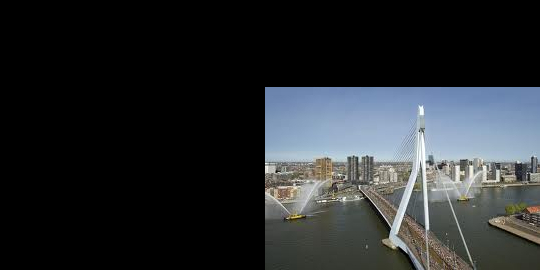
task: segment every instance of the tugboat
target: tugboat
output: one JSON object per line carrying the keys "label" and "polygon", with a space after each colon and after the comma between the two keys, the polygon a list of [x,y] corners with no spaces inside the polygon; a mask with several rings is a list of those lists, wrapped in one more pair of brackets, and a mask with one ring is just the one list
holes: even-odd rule
{"label": "tugboat", "polygon": [[463,195],[461,196],[456,200],[459,201],[469,201],[469,198]]}
{"label": "tugboat", "polygon": [[294,220],[299,219],[306,218],[306,215],[303,215],[294,213],[290,215],[289,216],[284,218],[284,220]]}

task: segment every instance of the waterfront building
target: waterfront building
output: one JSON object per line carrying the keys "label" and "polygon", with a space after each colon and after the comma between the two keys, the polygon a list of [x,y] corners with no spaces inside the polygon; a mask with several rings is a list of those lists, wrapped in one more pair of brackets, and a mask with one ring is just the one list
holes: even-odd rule
{"label": "waterfront building", "polygon": [[359,172],[358,168],[359,166],[359,162],[358,157],[353,155],[354,156],[351,156],[347,157],[347,180],[351,182],[352,184],[356,184],[358,182],[359,178]]}
{"label": "waterfront building", "polygon": [[374,170],[373,165],[374,161],[374,158],[375,157],[366,155],[362,157],[362,180],[365,182],[373,181],[373,176]]}
{"label": "waterfront building", "polygon": [[451,171],[452,173],[452,177],[451,177],[454,182],[459,182],[460,180],[460,165],[454,165]]}
{"label": "waterfront building", "polygon": [[501,170],[501,164],[499,163],[492,163],[491,169],[492,171],[492,175],[494,178],[496,174],[496,170]]}
{"label": "waterfront building", "polygon": [[331,180],[332,178],[332,162],[330,158],[328,157],[324,157],[322,158],[316,159],[315,170],[315,176],[317,180]]}
{"label": "waterfront building", "polygon": [[515,173],[517,181],[526,181],[527,179],[527,164],[517,161],[515,164]]}
{"label": "waterfront building", "polygon": [[516,180],[516,176],[514,175],[509,174],[505,175],[502,175],[501,178],[503,182],[515,182]]}
{"label": "waterfront building", "polygon": [[538,226],[540,225],[540,205],[538,206],[531,206],[526,208],[523,213],[522,218],[523,220],[527,222],[532,223]]}
{"label": "waterfront building", "polygon": [[532,156],[531,159],[531,173],[537,173],[538,165],[538,160],[536,156]]}
{"label": "waterfront building", "polygon": [[472,165],[468,165],[467,170],[465,172],[465,179],[472,178],[474,175],[474,166]]}
{"label": "waterfront building", "polygon": [[531,182],[540,182],[540,173],[531,173],[527,176],[529,176],[528,180]]}
{"label": "waterfront building", "polygon": [[460,169],[463,171],[465,171],[467,167],[469,164],[469,163],[468,159],[461,159],[460,162]]}
{"label": "waterfront building", "polygon": [[482,182],[486,182],[487,180],[487,166],[484,165],[480,168],[482,168]]}

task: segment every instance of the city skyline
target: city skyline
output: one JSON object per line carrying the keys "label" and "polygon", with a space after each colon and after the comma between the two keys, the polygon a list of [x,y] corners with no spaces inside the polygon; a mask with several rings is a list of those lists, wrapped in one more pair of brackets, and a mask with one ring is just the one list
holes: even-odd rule
{"label": "city skyline", "polygon": [[443,159],[450,160],[481,158],[486,162],[495,161],[509,162],[518,160],[525,163],[530,162],[531,156],[538,155],[540,127],[538,119],[540,112],[540,88],[328,88],[265,88],[265,161],[285,162],[290,161],[312,162],[317,158],[328,156],[337,162],[346,162],[348,156],[374,156],[375,162],[392,160],[393,152],[399,145],[414,121],[417,105],[423,105],[426,111],[426,137],[428,154],[433,154],[437,162]]}

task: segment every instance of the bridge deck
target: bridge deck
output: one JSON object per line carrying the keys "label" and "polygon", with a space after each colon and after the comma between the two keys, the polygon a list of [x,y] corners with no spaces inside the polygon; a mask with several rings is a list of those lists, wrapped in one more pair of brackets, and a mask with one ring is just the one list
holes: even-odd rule
{"label": "bridge deck", "polygon": [[[430,265],[430,269],[471,269],[473,268],[454,252],[444,245],[440,241],[430,230],[428,234]],[[425,254],[425,231],[423,226],[406,214],[399,231],[398,236],[409,248],[415,258],[421,262],[425,270],[427,262]],[[391,228],[397,209],[372,187],[364,186],[360,189],[367,199],[377,207],[380,213],[385,219]]]}

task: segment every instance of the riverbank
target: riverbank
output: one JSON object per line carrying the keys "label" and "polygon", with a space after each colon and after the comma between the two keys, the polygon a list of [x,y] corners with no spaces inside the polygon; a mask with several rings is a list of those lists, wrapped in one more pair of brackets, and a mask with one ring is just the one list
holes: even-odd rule
{"label": "riverbank", "polygon": [[532,186],[540,186],[540,183],[530,183],[526,184],[520,183],[511,183],[499,182],[501,183],[493,184],[482,184],[481,188],[497,188],[502,186],[503,184],[505,187],[509,187]]}
{"label": "riverbank", "polygon": [[503,217],[498,217],[490,219],[489,222],[490,225],[497,227],[508,232],[526,239],[540,245],[540,232],[536,231],[532,228],[527,228],[528,224],[522,225],[519,224],[520,221],[513,217],[507,217],[501,216]]}

